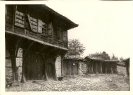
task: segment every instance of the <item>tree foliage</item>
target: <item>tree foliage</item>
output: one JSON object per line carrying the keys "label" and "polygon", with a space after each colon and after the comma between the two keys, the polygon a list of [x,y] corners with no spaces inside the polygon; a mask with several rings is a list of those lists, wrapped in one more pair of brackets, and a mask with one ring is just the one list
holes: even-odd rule
{"label": "tree foliage", "polygon": [[78,39],[71,39],[70,41],[69,39],[68,46],[68,51],[66,56],[68,57],[69,56],[79,56],[84,53],[85,47],[84,48],[83,44],[80,43]]}
{"label": "tree foliage", "polygon": [[112,60],[118,60],[118,56],[117,58],[113,53],[113,55],[111,59]]}
{"label": "tree foliage", "polygon": [[89,54],[89,57],[93,57],[94,58],[106,60],[110,60],[110,56],[104,51],[101,53],[99,53],[97,52],[93,54]]}
{"label": "tree foliage", "polygon": [[120,57],[120,61],[123,61],[125,59],[122,57]]}

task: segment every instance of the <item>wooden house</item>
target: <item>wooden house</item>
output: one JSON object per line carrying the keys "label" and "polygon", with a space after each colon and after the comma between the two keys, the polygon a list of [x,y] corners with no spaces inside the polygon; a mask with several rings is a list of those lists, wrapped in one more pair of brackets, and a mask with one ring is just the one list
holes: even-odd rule
{"label": "wooden house", "polygon": [[87,66],[87,72],[85,73],[90,74],[106,74],[117,73],[117,66],[118,60],[105,60],[93,58],[87,57],[85,59],[87,60],[85,61]]}
{"label": "wooden house", "polygon": [[[6,11],[5,16],[6,20],[5,29],[6,49],[6,50],[10,55],[12,68],[14,79],[14,81],[20,79],[23,83],[27,80],[44,80],[53,79],[57,80],[58,78],[62,76],[62,68],[63,58],[68,49],[68,36],[67,31],[72,28],[77,27],[78,25],[72,22],[72,21],[58,13],[53,10],[45,5],[6,5]],[[19,75],[19,78],[15,77]]]}
{"label": "wooden house", "polygon": [[83,59],[79,58],[64,58],[63,61],[63,66],[62,73],[63,71],[63,76],[69,76],[73,75],[71,76],[76,75],[83,75],[86,71],[85,72],[86,68],[86,64],[85,66]]}

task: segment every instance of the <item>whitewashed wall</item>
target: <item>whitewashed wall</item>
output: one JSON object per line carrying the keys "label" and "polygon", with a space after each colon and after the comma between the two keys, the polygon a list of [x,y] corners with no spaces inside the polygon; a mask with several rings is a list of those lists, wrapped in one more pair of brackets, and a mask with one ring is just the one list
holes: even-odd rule
{"label": "whitewashed wall", "polygon": [[60,77],[61,75],[61,56],[58,56],[56,59],[55,63],[56,73],[57,77]]}

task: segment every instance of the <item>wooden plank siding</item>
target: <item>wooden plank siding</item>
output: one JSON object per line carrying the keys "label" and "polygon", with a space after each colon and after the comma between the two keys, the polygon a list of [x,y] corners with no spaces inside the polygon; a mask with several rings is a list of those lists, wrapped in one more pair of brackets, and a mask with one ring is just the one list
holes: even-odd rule
{"label": "wooden plank siding", "polygon": [[[82,75],[84,72],[83,67],[85,69],[87,68],[83,66],[84,62],[83,64],[80,60],[70,59],[64,59],[63,62],[63,68],[62,69],[64,73],[64,76],[68,76],[71,75],[69,76],[74,75]],[[86,70],[85,71],[86,73]]]}

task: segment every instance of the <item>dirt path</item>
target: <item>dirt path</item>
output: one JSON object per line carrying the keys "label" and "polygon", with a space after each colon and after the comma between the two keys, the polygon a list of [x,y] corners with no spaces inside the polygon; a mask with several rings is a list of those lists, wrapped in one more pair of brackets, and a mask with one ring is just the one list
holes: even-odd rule
{"label": "dirt path", "polygon": [[37,81],[33,83],[33,81],[28,81],[28,82],[24,84],[20,84],[20,86],[13,86],[9,88],[6,88],[6,91],[129,91],[130,87],[129,86],[129,80],[126,78],[122,76],[118,75],[114,75],[110,74],[111,75],[89,75],[81,76],[77,76],[74,78],[64,78],[63,81],[52,81],[54,80],[46,81]]}

